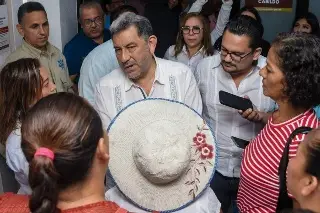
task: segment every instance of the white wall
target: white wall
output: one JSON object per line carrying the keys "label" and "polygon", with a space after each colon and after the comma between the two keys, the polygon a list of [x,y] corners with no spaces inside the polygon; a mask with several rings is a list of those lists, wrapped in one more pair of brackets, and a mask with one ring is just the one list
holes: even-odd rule
{"label": "white wall", "polygon": [[71,40],[78,31],[77,11],[77,0],[60,0],[60,20],[61,34],[61,38],[62,48]]}
{"label": "white wall", "polygon": [[[43,5],[47,13],[50,29],[50,31],[49,42],[61,50],[62,48],[61,34],[60,15],[60,1],[58,0],[36,0],[39,2]],[[64,2],[68,2],[71,0],[64,0]],[[32,0],[27,0],[30,1]]]}
{"label": "white wall", "polygon": [[[50,26],[50,33],[49,40],[51,43],[62,51],[64,46],[77,32],[77,0],[36,0],[44,6],[47,12],[49,22]],[[2,54],[0,54],[0,68],[8,54],[16,49],[21,43],[22,39],[15,27],[18,22],[17,19],[17,12],[20,5],[31,0],[7,0],[8,10],[9,27],[10,41],[10,52]]]}

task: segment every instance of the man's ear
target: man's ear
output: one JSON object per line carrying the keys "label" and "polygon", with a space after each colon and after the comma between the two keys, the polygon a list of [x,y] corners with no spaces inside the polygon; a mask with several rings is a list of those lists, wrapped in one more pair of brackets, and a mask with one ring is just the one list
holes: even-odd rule
{"label": "man's ear", "polygon": [[22,25],[21,24],[17,24],[16,27],[17,30],[22,37],[24,37],[24,30]]}
{"label": "man's ear", "polygon": [[262,48],[258,47],[260,48],[255,49],[255,51],[253,53],[253,60],[258,60],[258,59],[260,56],[262,52]]}
{"label": "man's ear", "polygon": [[153,56],[156,48],[157,42],[157,37],[154,35],[153,35],[149,37],[148,40],[148,45],[151,53]]}

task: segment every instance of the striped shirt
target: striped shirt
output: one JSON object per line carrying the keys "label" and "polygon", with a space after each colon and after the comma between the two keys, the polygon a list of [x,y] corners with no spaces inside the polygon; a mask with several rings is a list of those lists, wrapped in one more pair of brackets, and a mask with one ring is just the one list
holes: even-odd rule
{"label": "striped shirt", "polygon": [[[274,125],[272,115],[267,124],[260,133],[248,146],[244,152],[241,167],[240,181],[238,195],[238,206],[241,212],[275,212],[276,210],[279,192],[279,186],[278,169],[285,145],[290,134],[297,128],[302,126],[306,126],[314,128],[318,128],[319,122],[313,110],[312,109],[283,123],[275,124]],[[305,135],[301,134],[294,138],[289,149],[289,157],[294,157],[296,153],[299,143],[303,140]]]}

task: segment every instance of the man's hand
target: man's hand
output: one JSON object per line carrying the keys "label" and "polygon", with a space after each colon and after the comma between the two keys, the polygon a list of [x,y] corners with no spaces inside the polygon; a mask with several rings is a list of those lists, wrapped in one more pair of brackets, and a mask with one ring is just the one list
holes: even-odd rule
{"label": "man's hand", "polygon": [[[252,122],[260,122],[267,123],[268,120],[271,115],[271,113],[267,113],[258,111],[256,106],[253,103],[253,109],[250,108],[244,111],[240,110],[238,111],[241,116],[246,119]],[[247,96],[243,97],[249,99],[251,99]]]}
{"label": "man's hand", "polygon": [[244,111],[240,110],[238,111],[241,116],[246,119],[253,122],[261,122],[263,118],[262,119],[262,115],[260,115],[260,112],[252,109],[250,108],[243,112]]}

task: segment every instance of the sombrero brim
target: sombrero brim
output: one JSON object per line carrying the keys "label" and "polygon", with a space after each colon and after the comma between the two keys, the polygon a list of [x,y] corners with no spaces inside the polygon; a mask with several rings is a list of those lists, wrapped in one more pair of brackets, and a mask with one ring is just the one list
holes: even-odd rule
{"label": "sombrero brim", "polygon": [[[136,102],[128,106],[119,113],[111,123],[108,129],[109,134],[110,158],[109,167],[111,174],[119,189],[128,199],[141,208],[150,211],[172,212],[185,207],[194,201],[206,188],[213,176],[216,160],[216,146],[214,137],[211,130],[204,122],[200,115],[192,109],[181,103],[169,100],[161,99],[146,99]],[[185,143],[190,143],[191,153],[192,156],[190,164],[186,171],[176,180],[164,185],[157,185],[152,183],[141,174],[134,162],[132,150],[136,140],[139,140],[140,133],[151,124],[155,122],[160,122],[164,120],[170,124],[170,128],[179,128],[187,135],[186,138],[191,138]],[[194,141],[194,137],[200,132],[205,135],[207,145],[212,148],[210,155],[204,156],[199,148]]]}

